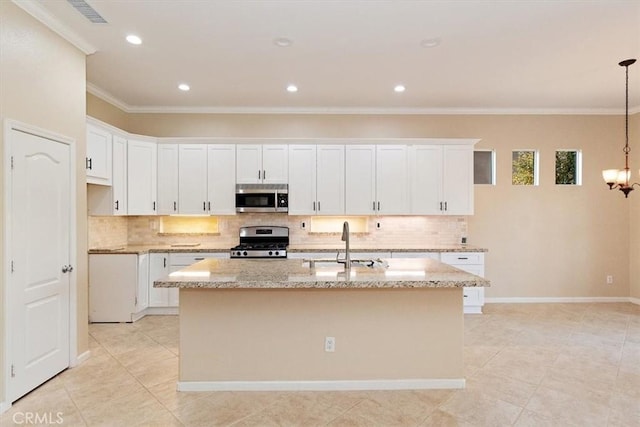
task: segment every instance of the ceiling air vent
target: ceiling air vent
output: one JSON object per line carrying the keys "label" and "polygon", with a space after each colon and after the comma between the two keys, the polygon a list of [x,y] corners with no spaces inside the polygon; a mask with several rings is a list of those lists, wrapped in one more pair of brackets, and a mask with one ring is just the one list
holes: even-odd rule
{"label": "ceiling air vent", "polygon": [[87,3],[83,0],[67,0],[73,7],[90,21],[93,23],[107,23],[107,21],[94,9]]}

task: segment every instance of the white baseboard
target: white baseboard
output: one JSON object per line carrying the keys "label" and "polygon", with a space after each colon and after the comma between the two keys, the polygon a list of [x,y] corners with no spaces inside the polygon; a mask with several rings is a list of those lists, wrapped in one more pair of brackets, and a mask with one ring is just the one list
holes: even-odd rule
{"label": "white baseboard", "polygon": [[640,298],[638,298],[630,297],[629,300],[631,303],[638,305],[640,305]]}
{"label": "white baseboard", "polygon": [[345,380],[323,381],[186,381],[178,382],[177,391],[349,391],[372,390],[401,390],[424,389],[465,389],[465,379],[407,379],[405,380]]}
{"label": "white baseboard", "polygon": [[0,402],[0,414],[1,414],[9,410],[11,407],[12,406],[11,403],[5,402]]}
{"label": "white baseboard", "polygon": [[504,297],[490,298],[485,298],[485,303],[587,303],[598,302],[602,303],[625,302],[633,302],[631,297]]}
{"label": "white baseboard", "polygon": [[90,358],[90,354],[91,356],[90,350],[88,350],[77,356],[74,360],[71,361],[70,366],[72,368],[77,366],[81,364]]}
{"label": "white baseboard", "polygon": [[145,311],[145,315],[178,315],[179,313],[179,308],[177,307],[148,307]]}

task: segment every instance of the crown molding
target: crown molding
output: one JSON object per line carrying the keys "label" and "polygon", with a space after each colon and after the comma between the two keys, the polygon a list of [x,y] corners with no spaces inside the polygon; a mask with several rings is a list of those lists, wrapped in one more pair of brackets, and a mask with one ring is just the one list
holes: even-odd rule
{"label": "crown molding", "polygon": [[[134,106],[127,104],[104,90],[91,83],[87,82],[87,91],[127,113],[150,114],[264,114],[283,115],[292,114],[335,115],[619,115],[624,114],[624,109],[611,109],[595,108],[591,109],[579,108],[568,109],[534,108],[380,108],[358,107],[315,107],[293,108],[271,107],[194,107],[172,106]],[[630,114],[640,113],[640,106],[630,109]]]}
{"label": "crown molding", "polygon": [[34,0],[12,0],[12,2],[33,17],[60,36],[76,47],[86,55],[90,55],[96,52],[97,49],[74,31],[68,26],[49,13],[41,4]]}

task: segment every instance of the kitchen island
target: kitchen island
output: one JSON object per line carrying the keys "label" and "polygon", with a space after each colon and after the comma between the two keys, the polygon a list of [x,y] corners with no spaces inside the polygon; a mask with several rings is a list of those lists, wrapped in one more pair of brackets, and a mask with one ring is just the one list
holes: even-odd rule
{"label": "kitchen island", "polygon": [[183,391],[210,390],[334,390],[381,389],[464,388],[462,287],[490,286],[487,280],[431,259],[386,259],[371,266],[356,264],[347,273],[341,264],[316,262],[315,269],[300,259],[235,260],[206,259],[155,282],[155,287],[176,287],[180,289],[180,365],[178,389]]}

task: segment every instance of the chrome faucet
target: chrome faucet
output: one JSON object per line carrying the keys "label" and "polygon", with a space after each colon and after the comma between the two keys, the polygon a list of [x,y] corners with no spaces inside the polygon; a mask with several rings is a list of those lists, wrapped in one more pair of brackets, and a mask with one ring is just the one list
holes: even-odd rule
{"label": "chrome faucet", "polygon": [[350,250],[349,245],[350,232],[349,231],[349,224],[346,220],[343,224],[343,229],[342,233],[341,240],[345,242],[345,262],[344,260],[345,271],[350,270],[351,266]]}

